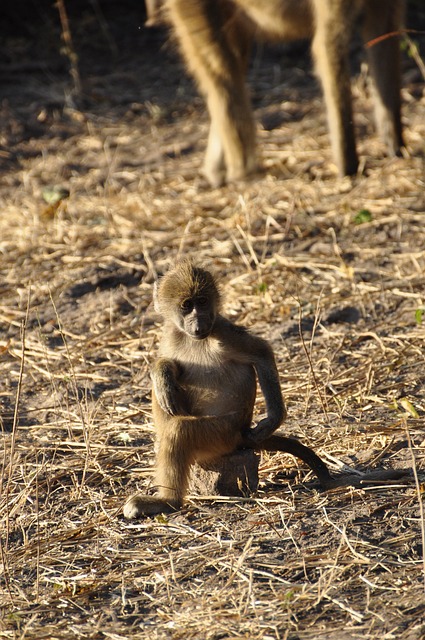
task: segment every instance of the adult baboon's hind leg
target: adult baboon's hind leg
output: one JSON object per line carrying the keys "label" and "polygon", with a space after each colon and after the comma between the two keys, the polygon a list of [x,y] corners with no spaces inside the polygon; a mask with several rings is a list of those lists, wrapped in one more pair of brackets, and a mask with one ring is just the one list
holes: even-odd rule
{"label": "adult baboon's hind leg", "polygon": [[238,21],[236,13],[230,4],[217,0],[199,2],[195,0],[169,0],[168,5],[170,18],[189,69],[197,81],[201,91],[206,98],[211,121],[210,130],[204,164],[204,175],[213,186],[218,186],[225,182],[239,179],[244,177],[256,167],[255,147],[255,126],[244,77],[250,46],[250,39]]}
{"label": "adult baboon's hind leg", "polygon": [[348,62],[348,49],[353,23],[355,18],[352,0],[314,0],[313,4],[315,13],[316,29],[312,47],[316,68],[321,81],[325,100],[332,147],[334,158],[341,176],[356,174],[358,166],[358,161],[355,144],[349,67]]}
{"label": "adult baboon's hind leg", "polygon": [[[372,44],[367,48],[370,72],[373,82],[373,88],[375,107],[375,116],[378,132],[388,148],[390,154],[398,154],[403,143],[401,121],[400,74],[400,43],[398,35],[395,35],[399,30],[403,20],[404,8],[404,0],[375,0],[366,3],[364,21],[364,39]],[[370,42],[384,34],[392,34],[387,38],[376,43]]]}

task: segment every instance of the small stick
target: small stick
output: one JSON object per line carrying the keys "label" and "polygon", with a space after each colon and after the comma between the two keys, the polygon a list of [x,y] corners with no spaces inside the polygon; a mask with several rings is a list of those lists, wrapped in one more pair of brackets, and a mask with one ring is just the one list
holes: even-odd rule
{"label": "small stick", "polygon": [[64,0],[57,0],[56,5],[58,9],[62,28],[62,35],[65,46],[65,54],[68,58],[70,63],[70,72],[74,85],[74,94],[77,98],[81,96],[82,90],[81,80],[78,67],[78,56],[74,47]]}
{"label": "small stick", "polygon": [[329,418],[325,400],[322,395],[317,377],[316,376],[313,365],[311,355],[312,343],[314,336],[314,332],[317,326],[318,308],[316,312],[310,347],[310,353],[305,342],[304,336],[302,328],[302,313],[301,304],[298,300],[299,304],[299,316],[298,321],[299,333],[302,344],[303,350],[307,359],[312,376],[315,389],[318,395],[320,403],[324,412],[328,425],[329,423]]}
{"label": "small stick", "polygon": [[416,460],[408,427],[407,423],[407,419],[404,415],[402,418],[405,429],[409,450],[411,454],[412,460],[412,464],[413,472],[415,480],[416,490],[418,499],[421,524],[422,546],[423,573],[424,587],[424,593],[425,591],[425,521],[423,504],[419,479],[418,477],[417,470]]}
{"label": "small stick", "polygon": [[[4,570],[5,579],[9,595],[12,598],[10,583],[8,561],[8,550],[10,529],[9,512],[9,507],[8,509],[10,488],[12,482],[13,468],[13,460],[15,452],[16,438],[19,420],[19,410],[25,360],[25,343],[26,329],[28,321],[30,305],[30,290],[29,288],[27,302],[26,313],[21,325],[21,338],[22,342],[21,349],[21,358],[14,411],[10,449],[9,466],[8,475],[4,494],[5,494],[6,513],[5,522],[6,527],[4,543],[0,542],[0,549]],[[3,470],[1,480],[3,480],[3,474],[5,470],[6,462],[6,457],[4,457]]]}

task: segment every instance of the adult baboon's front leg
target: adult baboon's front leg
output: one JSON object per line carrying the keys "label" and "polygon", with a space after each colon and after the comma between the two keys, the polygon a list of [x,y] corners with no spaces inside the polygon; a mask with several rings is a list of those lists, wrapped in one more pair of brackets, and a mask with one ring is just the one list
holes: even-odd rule
{"label": "adult baboon's front leg", "polygon": [[[403,18],[404,0],[375,0],[366,4],[364,24],[364,37],[367,43],[371,44],[367,48],[370,74],[373,80],[373,89],[375,105],[375,116],[378,132],[388,148],[389,154],[398,154],[403,143],[402,139],[400,85],[401,83],[399,38],[396,34],[400,28]],[[372,42],[378,37],[385,34],[390,34],[387,38],[379,42]]]}
{"label": "adult baboon's front leg", "polygon": [[355,174],[358,167],[358,160],[355,145],[351,96],[350,77],[348,65],[348,45],[351,35],[350,26],[355,19],[346,18],[352,4],[351,0],[314,0],[314,6],[316,22],[316,30],[312,48],[316,66],[321,82],[327,109],[328,122],[334,158],[341,176]]}

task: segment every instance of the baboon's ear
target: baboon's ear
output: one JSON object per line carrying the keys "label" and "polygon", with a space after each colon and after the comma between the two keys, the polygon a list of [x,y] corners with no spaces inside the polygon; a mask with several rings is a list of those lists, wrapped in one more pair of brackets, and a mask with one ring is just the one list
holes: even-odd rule
{"label": "baboon's ear", "polygon": [[161,313],[158,296],[158,290],[159,288],[158,281],[154,281],[153,292],[153,296],[154,308],[157,313]]}

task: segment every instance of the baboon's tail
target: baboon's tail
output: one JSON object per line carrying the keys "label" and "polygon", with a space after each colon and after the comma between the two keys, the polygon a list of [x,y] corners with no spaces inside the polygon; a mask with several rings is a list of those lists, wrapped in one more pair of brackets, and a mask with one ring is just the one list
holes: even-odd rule
{"label": "baboon's tail", "polygon": [[255,445],[251,440],[248,446],[257,450],[263,450],[272,452],[279,451],[287,453],[299,458],[309,466],[319,479],[321,486],[325,489],[329,489],[348,486],[357,487],[361,487],[396,480],[410,475],[410,470],[406,469],[374,470],[366,473],[358,474],[351,473],[339,475],[336,478],[331,475],[325,462],[310,448],[302,444],[294,438],[290,438],[278,435],[274,435]]}
{"label": "baboon's tail", "polygon": [[334,483],[334,478],[332,477],[326,464],[312,449],[302,444],[296,439],[278,435],[273,435],[258,443],[249,442],[248,446],[256,450],[261,450],[273,452],[279,451],[287,453],[299,458],[311,468],[318,478],[323,488],[330,488]]}

